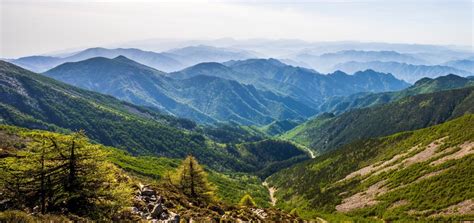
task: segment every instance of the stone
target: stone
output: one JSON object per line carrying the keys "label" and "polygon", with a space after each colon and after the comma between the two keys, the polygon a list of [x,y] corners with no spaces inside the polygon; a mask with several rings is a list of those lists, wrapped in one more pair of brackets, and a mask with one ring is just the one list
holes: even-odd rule
{"label": "stone", "polygon": [[164,211],[163,211],[160,216],[160,220],[164,220],[168,219],[169,216],[168,213],[167,213]]}
{"label": "stone", "polygon": [[147,196],[150,197],[155,195],[156,197],[156,192],[153,190],[149,189],[145,189],[141,191],[141,195],[143,196]]}
{"label": "stone", "polygon": [[150,212],[154,209],[155,205],[150,203],[148,203],[147,206],[147,208]]}
{"label": "stone", "polygon": [[169,215],[168,220],[169,223],[179,223],[180,221],[180,216],[177,214],[173,212],[169,211]]}
{"label": "stone", "polygon": [[157,201],[157,203],[164,203],[164,198],[162,196],[158,196]]}
{"label": "stone", "polygon": [[210,206],[209,209],[216,212],[220,215],[226,214],[225,213],[225,212],[221,207],[213,205],[214,206]]}
{"label": "stone", "polygon": [[158,204],[156,205],[155,205],[153,209],[150,214],[151,214],[151,217],[154,218],[159,218],[163,212],[164,210],[164,206],[163,208],[162,204]]}

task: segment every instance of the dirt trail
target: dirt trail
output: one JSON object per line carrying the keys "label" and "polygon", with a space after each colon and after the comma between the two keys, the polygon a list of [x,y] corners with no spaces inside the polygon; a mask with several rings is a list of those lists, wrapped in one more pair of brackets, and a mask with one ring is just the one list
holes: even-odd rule
{"label": "dirt trail", "polygon": [[318,222],[323,223],[327,223],[329,222],[324,219],[319,217],[318,217],[316,218]]}
{"label": "dirt trail", "polygon": [[313,159],[316,157],[315,154],[311,149],[307,148],[307,150],[310,154],[310,157]]}
{"label": "dirt trail", "polygon": [[275,193],[277,189],[273,187],[269,187],[268,183],[265,181],[261,184],[268,189],[269,193],[272,206],[275,206],[277,201],[276,197],[274,196],[274,192]]}

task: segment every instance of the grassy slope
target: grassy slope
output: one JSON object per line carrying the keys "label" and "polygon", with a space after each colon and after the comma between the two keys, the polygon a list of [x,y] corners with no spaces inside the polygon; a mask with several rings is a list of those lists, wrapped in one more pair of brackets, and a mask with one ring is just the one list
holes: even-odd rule
{"label": "grassy slope", "polygon": [[[452,160],[432,167],[429,163],[437,158],[431,157],[426,161],[402,168],[386,171],[381,174],[354,178],[336,183],[352,172],[378,162],[389,160],[396,155],[403,153],[417,145],[425,146],[441,138],[448,136],[436,151],[440,152],[454,146],[455,150],[444,155],[450,154],[458,150],[457,146],[465,142],[474,141],[474,115],[465,115],[454,120],[435,126],[415,131],[398,133],[390,136],[355,142],[310,161],[305,162],[279,172],[269,177],[269,182],[278,188],[277,195],[279,201],[278,206],[290,210],[297,206],[301,215],[308,217],[321,216],[321,213],[335,213],[335,208],[343,199],[360,192],[364,191],[370,186],[385,179],[387,180],[385,184],[391,191],[375,198],[380,202],[373,206],[355,210],[347,214],[353,217],[375,217],[387,220],[404,221],[421,220],[450,206],[474,197],[474,170],[472,166],[474,155],[469,155],[457,160]],[[421,177],[440,170],[446,170],[435,176],[417,181]],[[408,201],[406,205],[394,208],[390,208],[395,202],[401,200]],[[465,216],[450,216],[449,219],[460,219],[473,218],[473,214]],[[338,220],[347,218],[340,214],[322,216],[331,217]],[[415,152],[411,152],[409,156],[413,156]]]}

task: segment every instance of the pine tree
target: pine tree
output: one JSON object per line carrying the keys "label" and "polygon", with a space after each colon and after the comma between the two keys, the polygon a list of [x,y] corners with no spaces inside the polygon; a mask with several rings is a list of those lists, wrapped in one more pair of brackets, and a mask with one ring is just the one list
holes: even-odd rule
{"label": "pine tree", "polygon": [[29,132],[24,136],[29,139],[24,148],[18,151],[13,155],[0,160],[0,184],[6,191],[5,195],[19,208],[27,207],[31,208],[38,207],[42,213],[66,210],[79,215],[95,215],[99,217],[104,213],[109,214],[117,210],[128,202],[127,194],[131,193],[131,189],[117,180],[119,173],[116,167],[105,161],[105,150],[98,145],[90,144],[84,133],[80,132],[69,135],[63,135],[51,133]]}
{"label": "pine tree", "polygon": [[214,185],[210,184],[207,178],[207,174],[197,161],[193,156],[189,155],[178,168],[176,172],[174,181],[177,186],[184,194],[198,202],[202,201],[207,202],[214,200]]}
{"label": "pine tree", "polygon": [[243,196],[239,203],[240,206],[251,207],[256,207],[256,204],[253,199],[249,194],[247,194]]}

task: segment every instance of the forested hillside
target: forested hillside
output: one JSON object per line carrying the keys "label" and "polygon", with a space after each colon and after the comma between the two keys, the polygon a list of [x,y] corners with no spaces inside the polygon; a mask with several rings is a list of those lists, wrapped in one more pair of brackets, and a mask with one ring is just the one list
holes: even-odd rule
{"label": "forested hillside", "polygon": [[[211,171],[200,166],[196,159],[190,156],[183,160],[153,157],[132,156],[121,150],[90,142],[83,133],[61,134],[44,131],[32,130],[9,126],[0,126],[0,192],[2,196],[2,209],[14,209],[26,211],[11,211],[0,212],[0,221],[28,222],[45,221],[61,222],[66,221],[127,221],[164,220],[175,222],[195,220],[204,221],[219,219],[230,221],[243,220],[268,220],[277,221],[298,219],[295,215],[286,214],[278,210],[260,208],[269,206],[268,194],[258,178],[248,175],[235,173],[228,175]],[[251,200],[250,205],[238,201],[245,197]]]}
{"label": "forested hillside", "polygon": [[429,78],[423,78],[419,80],[413,85],[408,88],[399,91],[376,93],[369,93],[365,92],[343,97],[335,97],[325,102],[319,106],[319,110],[325,112],[330,112],[335,114],[339,114],[354,109],[368,107],[387,103],[395,101],[405,97],[419,94],[432,93],[438,91],[460,88],[466,87],[474,85],[474,82],[468,78],[461,77],[453,74],[450,74],[445,76],[441,76],[433,79]]}
{"label": "forested hillside", "polygon": [[[136,106],[116,99],[112,97],[76,88],[28,71],[6,62],[1,62],[0,73],[0,113],[1,123],[31,128],[67,132],[79,130],[84,130],[86,135],[96,141],[108,146],[113,146],[130,152],[135,155],[152,155],[182,158],[189,154],[193,154],[200,161],[214,169],[222,171],[226,170],[252,172],[257,170],[256,165],[265,161],[258,159],[253,163],[243,162],[242,158],[233,153],[232,147],[221,143],[214,142],[191,121],[161,114],[155,109]],[[243,137],[249,134],[246,130]],[[290,148],[295,148],[289,144]]]}
{"label": "forested hillside", "polygon": [[[113,59],[103,58],[95,58],[74,63],[67,63],[45,72],[46,75],[75,86],[113,96],[135,104],[156,107],[163,111],[182,117],[189,118],[201,123],[229,122],[231,121],[248,125],[254,124],[259,125],[270,123],[274,120],[287,119],[303,119],[315,114],[315,109],[290,97],[280,95],[270,91],[258,89],[251,85],[247,85],[236,81],[218,77],[220,73],[214,70],[207,71],[183,80],[176,80],[164,75],[164,73],[137,63],[121,56]],[[206,75],[215,71],[215,75]],[[195,65],[205,68],[207,66]]]}
{"label": "forested hillside", "polygon": [[272,175],[267,181],[277,189],[276,195],[279,207],[289,210],[296,208],[299,214],[306,217],[322,216],[331,221],[339,221],[351,218],[361,221],[374,221],[381,220],[402,222],[428,220],[454,221],[474,218],[472,211],[474,195],[474,174],[472,166],[474,159],[474,116],[469,114],[445,123],[416,131],[402,132],[385,137],[358,141],[347,145],[309,161],[301,163]]}
{"label": "forested hillside", "polygon": [[474,112],[474,87],[469,87],[465,88],[406,97],[394,102],[388,104],[366,108],[353,110],[337,116],[329,114],[324,114],[298,126],[281,136],[281,138],[292,140],[300,144],[305,145],[318,152],[326,152],[356,140],[393,134],[398,132],[418,129],[438,124],[466,114]]}

